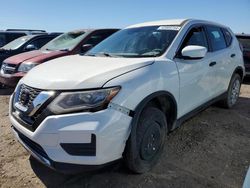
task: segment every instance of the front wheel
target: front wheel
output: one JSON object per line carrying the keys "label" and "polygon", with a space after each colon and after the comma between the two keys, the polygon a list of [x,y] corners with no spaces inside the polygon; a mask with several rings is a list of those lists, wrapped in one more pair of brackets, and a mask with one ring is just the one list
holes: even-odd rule
{"label": "front wheel", "polygon": [[241,84],[241,78],[239,74],[234,74],[230,82],[226,97],[221,102],[222,106],[226,108],[231,108],[235,105],[238,100],[240,92]]}
{"label": "front wheel", "polygon": [[148,171],[155,165],[161,154],[164,146],[167,129],[167,124],[166,117],[163,112],[158,109],[154,107],[148,107],[144,109],[139,118],[136,126],[134,129],[132,128],[130,137],[127,143],[125,153],[125,161],[129,169],[136,173],[143,173]]}

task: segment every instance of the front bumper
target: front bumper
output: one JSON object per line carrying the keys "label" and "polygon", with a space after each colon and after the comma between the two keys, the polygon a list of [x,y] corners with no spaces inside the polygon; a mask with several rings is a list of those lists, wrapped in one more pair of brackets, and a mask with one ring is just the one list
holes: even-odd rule
{"label": "front bumper", "polygon": [[19,81],[24,75],[25,74],[16,73],[18,74],[0,74],[0,83],[1,83],[8,86],[13,87],[15,87]]}
{"label": "front bumper", "polygon": [[[37,146],[35,146],[28,142],[33,142],[30,140],[21,133],[15,129],[12,125],[12,130],[14,134],[18,140],[22,145],[33,157],[46,166],[54,170],[67,174],[73,174],[85,171],[91,171],[100,169],[111,164],[116,161],[112,161],[112,162],[100,165],[86,165],[72,164],[68,163],[56,162],[52,160],[48,157],[43,149],[39,145],[35,144]],[[40,148],[35,148],[38,147]]]}
{"label": "front bumper", "polygon": [[[59,171],[64,171],[65,167],[69,170],[75,166],[79,166],[79,168],[87,168],[90,166],[97,167],[121,158],[125,147],[126,141],[130,132],[130,123],[132,118],[129,116],[113,109],[108,108],[108,109],[93,113],[88,112],[71,114],[48,116],[38,127],[34,132],[30,131],[17,121],[10,112],[10,118],[15,135],[22,145],[38,160],[47,166],[48,166]],[[92,135],[96,136],[95,145],[95,155],[91,154],[92,155],[71,154],[62,147],[62,143],[75,145],[92,143]],[[30,144],[21,139],[20,134],[27,138],[32,143]],[[30,147],[33,144],[38,147]]]}

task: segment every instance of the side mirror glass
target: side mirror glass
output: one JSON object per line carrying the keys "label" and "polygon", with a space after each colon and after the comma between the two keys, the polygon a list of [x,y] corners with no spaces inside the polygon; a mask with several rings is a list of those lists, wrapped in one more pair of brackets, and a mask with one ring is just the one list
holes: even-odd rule
{"label": "side mirror glass", "polygon": [[189,46],[184,47],[181,52],[182,55],[184,59],[200,59],[204,58],[207,52],[207,48],[202,46],[194,45],[187,45]]}
{"label": "side mirror glass", "polygon": [[86,44],[82,45],[81,49],[81,53],[86,53],[88,51],[92,48],[93,48],[93,45],[91,44]]}
{"label": "side mirror glass", "polygon": [[31,44],[27,45],[27,47],[26,45],[25,50],[30,51],[38,49],[35,45]]}

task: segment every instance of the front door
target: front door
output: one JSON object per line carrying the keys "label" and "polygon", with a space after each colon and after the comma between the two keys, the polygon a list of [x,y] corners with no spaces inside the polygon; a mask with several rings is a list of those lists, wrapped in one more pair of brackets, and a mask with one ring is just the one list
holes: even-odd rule
{"label": "front door", "polygon": [[183,48],[189,45],[195,45],[207,47],[208,51],[205,57],[201,59],[192,59],[188,60],[180,57],[182,56],[178,56],[174,60],[178,68],[179,72],[180,85],[179,112],[178,116],[180,117],[193,110],[211,99],[213,95],[215,87],[214,83],[215,75],[213,67],[213,55],[210,51],[205,31],[202,26],[198,26],[192,28],[185,37],[178,53],[180,53]]}

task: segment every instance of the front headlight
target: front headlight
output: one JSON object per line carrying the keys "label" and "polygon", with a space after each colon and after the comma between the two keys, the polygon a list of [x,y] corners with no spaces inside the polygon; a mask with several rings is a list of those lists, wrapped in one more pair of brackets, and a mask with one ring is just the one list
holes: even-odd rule
{"label": "front headlight", "polygon": [[38,65],[37,63],[31,62],[25,62],[21,64],[18,69],[18,72],[27,72],[33,68],[34,67]]}
{"label": "front headlight", "polygon": [[113,97],[119,92],[120,88],[121,87],[112,87],[114,88],[101,89],[89,91],[66,92],[63,92],[58,96],[55,99],[49,106],[49,108],[53,113],[58,114],[80,111],[85,110],[92,110],[94,109],[103,107],[108,104]]}

